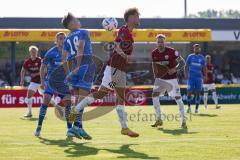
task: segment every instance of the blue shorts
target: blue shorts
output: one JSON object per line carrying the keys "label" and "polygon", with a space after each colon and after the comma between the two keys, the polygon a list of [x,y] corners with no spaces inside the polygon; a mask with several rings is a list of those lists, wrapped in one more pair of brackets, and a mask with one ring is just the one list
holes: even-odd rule
{"label": "blue shorts", "polygon": [[45,79],[45,89],[44,93],[48,94],[52,96],[55,93],[57,93],[60,98],[71,95],[71,93],[68,86],[66,82],[65,83],[66,77],[65,71],[63,67],[64,66],[59,66],[61,67],[58,67],[48,75],[47,76]]}
{"label": "blue shorts", "polygon": [[202,87],[203,83],[202,78],[189,78],[188,81],[187,86],[187,90],[189,90],[193,92],[193,91],[197,91],[201,92],[202,91]]}
{"label": "blue shorts", "polygon": [[70,74],[72,86],[75,89],[83,89],[89,91],[91,90],[94,79],[95,74],[96,66],[95,64],[84,64],[86,65],[81,65],[79,68],[77,75],[75,75],[73,71]]}
{"label": "blue shorts", "polygon": [[66,96],[67,96],[71,95],[70,91],[67,85],[63,83],[61,85],[55,86],[56,85],[51,86],[49,82],[50,81],[45,81],[45,87],[44,94],[48,94],[52,96],[55,94],[53,93],[57,93],[60,98],[62,99]]}

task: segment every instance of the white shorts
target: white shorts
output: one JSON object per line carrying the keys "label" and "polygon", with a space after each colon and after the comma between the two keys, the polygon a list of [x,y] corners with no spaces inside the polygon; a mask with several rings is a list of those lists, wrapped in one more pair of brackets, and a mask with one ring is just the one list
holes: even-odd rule
{"label": "white shorts", "polygon": [[40,84],[39,83],[31,82],[30,83],[28,87],[28,90],[33,90],[31,91],[37,92],[38,89],[38,92],[42,95],[43,95],[43,91],[40,87]]}
{"label": "white shorts", "polygon": [[122,71],[112,67],[108,65],[107,65],[104,71],[104,76],[102,80],[101,86],[103,86],[111,90],[112,90],[116,87],[121,87],[125,88],[126,86],[126,73]]}
{"label": "white shorts", "polygon": [[154,86],[153,88],[153,92],[159,92],[160,94],[160,96],[164,96],[165,92],[167,92],[169,96],[174,97],[172,98],[176,97],[181,96],[180,87],[177,79],[172,79],[166,80],[158,78],[155,78]]}
{"label": "white shorts", "polygon": [[203,85],[204,91],[206,91],[215,90],[216,88],[215,83],[210,83],[212,84],[205,84]]}

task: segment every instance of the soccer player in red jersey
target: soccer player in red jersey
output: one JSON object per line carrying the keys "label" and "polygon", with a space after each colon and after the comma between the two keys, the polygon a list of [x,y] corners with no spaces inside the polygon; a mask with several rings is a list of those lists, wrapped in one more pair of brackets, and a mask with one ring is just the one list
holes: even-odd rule
{"label": "soccer player in red jersey", "polygon": [[[179,55],[178,51],[173,48],[168,47],[165,43],[166,39],[166,37],[162,34],[160,34],[156,36],[157,42],[157,46],[152,52],[152,62],[153,72],[155,77],[155,81],[152,96],[153,104],[156,114],[157,118],[156,122],[151,127],[155,127],[163,125],[162,116],[161,118],[160,102],[159,97],[164,95],[166,91],[167,92],[169,96],[170,96],[175,99],[176,103],[178,104],[180,113],[182,120],[182,128],[187,128],[186,122],[186,118],[184,112],[184,104],[181,96],[179,83],[178,85],[177,73],[179,70],[184,68],[185,62],[183,58]],[[167,70],[162,71],[164,67]]]}
{"label": "soccer player in red jersey", "polygon": [[207,81],[204,81],[204,86],[203,84],[204,92],[204,103],[205,109],[207,109],[208,93],[210,90],[212,93],[212,97],[214,102],[216,106],[216,109],[219,109],[221,106],[218,105],[218,98],[216,92],[216,87],[214,81],[214,67],[212,63],[211,62],[211,57],[210,55],[206,55],[207,69]]}
{"label": "soccer player in red jersey", "polygon": [[[27,102],[28,111],[26,115],[23,117],[30,118],[32,117],[32,102],[33,104],[32,98],[37,91],[42,95],[43,95],[43,89],[41,88],[40,77],[40,73],[41,59],[42,58],[38,57],[38,48],[35,46],[30,46],[29,49],[30,57],[25,60],[22,67],[20,75],[20,85],[23,86],[24,86],[24,78],[26,73],[29,73],[31,77],[31,81],[28,87],[27,93],[26,104]],[[55,107],[59,107],[58,106],[54,100],[51,100],[51,105],[52,103]]]}
{"label": "soccer player in red jersey", "polygon": [[31,81],[28,87],[27,94],[27,98],[26,100],[28,108],[28,111],[25,117],[32,117],[32,99],[33,95],[37,92],[38,89],[39,93],[42,93],[42,91],[40,88],[40,73],[41,59],[42,58],[38,57],[38,48],[35,46],[30,46],[29,48],[30,58],[27,58],[24,62],[23,66],[21,70],[20,77],[20,85],[23,86],[24,84],[24,77],[27,71],[29,73],[31,77]]}
{"label": "soccer player in red jersey", "polygon": [[126,114],[124,109],[125,101],[126,76],[126,69],[128,62],[128,57],[132,54],[134,41],[133,39],[132,30],[138,26],[140,21],[139,20],[139,12],[137,8],[130,8],[125,11],[124,15],[124,19],[126,24],[121,27],[120,28],[115,39],[116,46],[110,57],[110,58],[104,72],[104,76],[100,87],[98,91],[92,93],[88,96],[83,99],[76,107],[76,112],[78,112],[91,103],[98,99],[102,99],[106,95],[107,95],[109,91],[114,90],[116,91],[117,98],[116,99],[116,110],[122,127],[121,134],[130,136],[131,137],[137,137],[140,135],[134,132],[128,128],[126,121]]}

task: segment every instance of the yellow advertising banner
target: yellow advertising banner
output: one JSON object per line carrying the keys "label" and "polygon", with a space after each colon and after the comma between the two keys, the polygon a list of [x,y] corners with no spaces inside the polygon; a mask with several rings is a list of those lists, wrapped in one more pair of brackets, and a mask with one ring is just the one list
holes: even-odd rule
{"label": "yellow advertising banner", "polygon": [[[186,42],[203,41],[207,42],[212,40],[211,34],[211,30],[209,29],[135,29],[133,32],[134,40],[137,42],[154,42],[157,34],[163,34],[167,37],[167,41],[173,42]],[[63,29],[0,29],[0,41],[3,42],[17,41],[18,42],[45,42],[54,41],[54,38],[56,33],[61,31],[62,32],[68,33],[68,31]],[[90,34],[92,42],[100,42],[113,41],[115,36],[116,36],[116,31],[106,31],[102,29],[89,29]]]}

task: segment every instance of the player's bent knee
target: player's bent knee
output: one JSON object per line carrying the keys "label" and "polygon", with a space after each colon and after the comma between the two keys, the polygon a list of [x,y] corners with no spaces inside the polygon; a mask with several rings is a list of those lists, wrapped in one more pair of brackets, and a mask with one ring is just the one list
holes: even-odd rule
{"label": "player's bent knee", "polygon": [[35,92],[36,91],[30,90],[28,90],[27,93],[27,98],[30,98],[34,96]]}
{"label": "player's bent knee", "polygon": [[117,105],[124,105],[125,104],[125,100],[122,98],[121,97],[117,97],[116,101]]}
{"label": "player's bent knee", "polygon": [[71,105],[71,96],[64,96],[62,99],[62,101],[64,105],[64,106],[68,106]]}
{"label": "player's bent knee", "polygon": [[108,89],[105,87],[101,86],[97,92],[93,93],[93,97],[96,99],[101,99],[108,94],[109,89]]}
{"label": "player's bent knee", "polygon": [[99,95],[99,97],[100,99],[104,97],[106,95],[107,95],[108,92],[106,91],[101,91]]}
{"label": "player's bent knee", "polygon": [[68,100],[63,100],[63,105],[66,106],[70,106],[71,104],[71,100],[67,99]]}
{"label": "player's bent knee", "polygon": [[117,95],[117,99],[115,100],[119,103],[121,103],[125,102],[125,96],[123,96]]}

